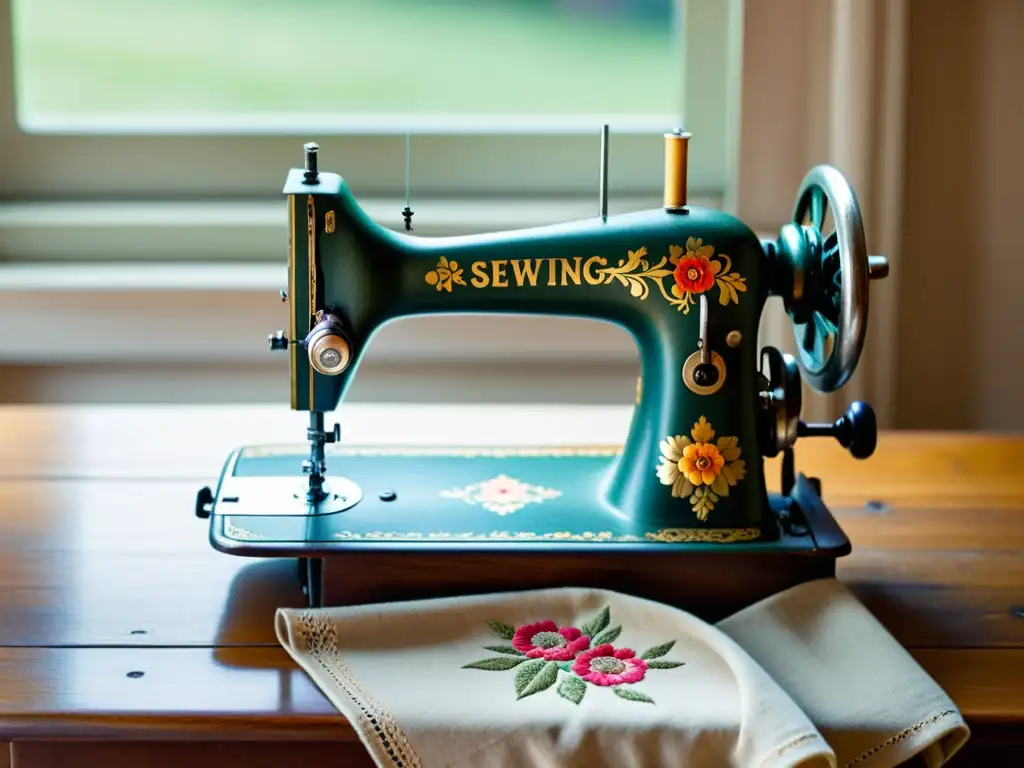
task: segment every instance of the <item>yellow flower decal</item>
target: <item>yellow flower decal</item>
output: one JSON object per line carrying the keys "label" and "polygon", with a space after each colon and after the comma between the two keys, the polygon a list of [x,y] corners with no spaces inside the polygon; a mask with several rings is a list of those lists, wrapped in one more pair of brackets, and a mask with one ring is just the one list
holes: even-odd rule
{"label": "yellow flower decal", "polygon": [[[652,265],[648,260],[646,246],[628,253],[628,258],[619,261],[618,266],[605,268],[597,271],[607,285],[616,280],[630,289],[631,296],[644,301],[650,293],[648,281],[657,287],[664,298],[684,314],[689,314],[690,306],[698,303],[694,297],[718,285],[720,305],[739,302],[739,293],[747,291],[746,280],[733,270],[730,257],[724,254],[715,254],[714,248],[698,238],[688,238],[685,248],[678,245],[669,245],[669,257],[663,257]],[[671,289],[666,289],[664,278],[672,276]]]}
{"label": "yellow flower decal", "polygon": [[451,292],[454,285],[466,285],[463,275],[463,269],[459,267],[457,262],[453,260],[449,262],[446,257],[441,256],[436,267],[425,275],[425,280],[427,284],[436,286],[437,291],[446,291]]}
{"label": "yellow flower decal", "polygon": [[741,450],[736,437],[724,436],[714,442],[715,430],[703,415],[694,425],[689,436],[683,435],[669,436],[660,443],[661,453],[657,474],[663,485],[671,486],[672,497],[688,498],[698,519],[704,521],[719,499],[728,495],[730,487],[736,486],[745,474],[745,461],[740,458]]}

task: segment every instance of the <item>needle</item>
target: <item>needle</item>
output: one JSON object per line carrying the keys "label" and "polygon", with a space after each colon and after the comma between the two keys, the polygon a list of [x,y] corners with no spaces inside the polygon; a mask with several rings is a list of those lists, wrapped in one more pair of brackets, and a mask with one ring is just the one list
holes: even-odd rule
{"label": "needle", "polygon": [[601,137],[601,148],[599,182],[600,192],[599,196],[600,214],[601,218],[606,220],[608,215],[608,151],[609,127],[606,123],[602,128]]}
{"label": "needle", "polygon": [[402,213],[405,223],[405,227],[406,231],[412,231],[411,222],[413,212],[410,207],[410,173],[411,151],[411,135],[407,132],[405,140],[405,207]]}

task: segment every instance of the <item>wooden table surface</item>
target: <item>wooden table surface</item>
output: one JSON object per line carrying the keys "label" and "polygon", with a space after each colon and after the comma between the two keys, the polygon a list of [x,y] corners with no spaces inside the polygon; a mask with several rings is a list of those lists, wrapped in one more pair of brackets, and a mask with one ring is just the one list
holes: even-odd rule
{"label": "wooden table surface", "polygon": [[[293,561],[245,560],[215,552],[207,541],[207,523],[193,517],[195,491],[213,483],[229,450],[240,444],[303,441],[305,420],[281,407],[152,407],[0,407],[0,743],[0,767],[72,764],[227,766],[236,758],[254,766],[348,758],[347,765],[369,765],[354,732],[276,643],[272,619],[276,607],[303,605]],[[1024,742],[1024,437],[931,433],[884,433],[874,458],[858,463],[831,440],[802,441],[797,447],[797,469],[822,478],[825,499],[854,544],[854,554],[840,561],[839,576],[954,699],[972,725],[976,747],[1001,741]],[[343,434],[354,442],[424,443],[438,440],[438,423],[447,444],[616,444],[626,435],[630,408],[352,406],[343,411]],[[771,487],[777,487],[778,465],[768,469]]]}

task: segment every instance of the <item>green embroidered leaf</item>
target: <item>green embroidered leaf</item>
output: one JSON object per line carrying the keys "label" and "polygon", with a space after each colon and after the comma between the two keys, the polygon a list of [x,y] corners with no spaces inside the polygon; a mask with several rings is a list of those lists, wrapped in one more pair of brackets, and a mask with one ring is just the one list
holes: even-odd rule
{"label": "green embroidered leaf", "polygon": [[527,685],[517,694],[517,700],[545,690],[555,684],[558,674],[558,665],[553,662],[548,662],[530,679]]}
{"label": "green embroidered leaf", "polygon": [[685,665],[685,662],[651,660],[653,661],[648,661],[647,665],[649,669],[671,669],[680,667]]}
{"label": "green embroidered leaf", "polygon": [[659,658],[664,656],[674,647],[676,640],[669,641],[671,642],[652,647],[642,653],[640,658],[646,660]]}
{"label": "green embroidered leaf", "polygon": [[516,674],[514,682],[517,698],[522,698],[522,693],[531,682],[536,675],[544,668],[547,663],[542,659],[534,659],[522,664]]}
{"label": "green embroidered leaf", "polygon": [[557,662],[559,668],[567,672],[571,672],[573,662]]}
{"label": "green embroidered leaf", "polygon": [[558,695],[578,705],[583,699],[587,687],[584,681],[575,675],[571,675],[562,679],[557,689]]}
{"label": "green embroidered leaf", "polygon": [[630,688],[629,688],[619,686],[612,689],[615,694],[621,698],[631,701],[655,704],[654,700],[642,693]]}
{"label": "green embroidered leaf", "polygon": [[622,628],[621,626],[617,626],[605,630],[597,635],[592,641],[592,646],[596,646],[607,643],[612,643],[621,634]]}
{"label": "green embroidered leaf", "polygon": [[513,638],[515,631],[514,627],[495,620],[488,620],[488,624],[501,639],[510,640]]}
{"label": "green embroidered leaf", "polygon": [[492,671],[503,671],[511,669],[519,665],[526,660],[525,657],[519,658],[499,656],[472,662],[463,666],[462,669],[478,669]]}
{"label": "green embroidered leaf", "polygon": [[484,648],[493,652],[517,656],[525,656],[523,653],[511,646],[505,646],[497,645],[495,646],[485,646]]}
{"label": "green embroidered leaf", "polygon": [[592,639],[609,625],[610,621],[610,610],[607,606],[593,619],[580,627],[582,634]]}

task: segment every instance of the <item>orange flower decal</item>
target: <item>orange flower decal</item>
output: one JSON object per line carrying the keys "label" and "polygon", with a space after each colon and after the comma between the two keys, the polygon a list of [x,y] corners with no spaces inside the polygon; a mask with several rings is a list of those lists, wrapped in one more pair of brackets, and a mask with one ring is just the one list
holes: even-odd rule
{"label": "orange flower decal", "polygon": [[739,294],[747,290],[746,279],[732,269],[732,259],[723,253],[716,253],[713,246],[704,244],[703,239],[690,237],[686,240],[685,247],[675,244],[668,246],[669,255],[654,260],[643,247],[628,252],[628,259],[620,259],[617,265],[596,270],[605,285],[616,280],[630,289],[631,296],[645,301],[651,293],[650,287],[656,287],[665,300],[683,314],[688,314],[691,306],[697,303],[695,296],[709,292],[717,285],[719,292],[719,305],[739,304]]}
{"label": "orange flower decal", "polygon": [[715,275],[710,262],[705,256],[691,256],[681,260],[674,270],[674,276],[677,286],[684,292],[699,294],[706,292],[714,285]]}
{"label": "orange flower decal", "polygon": [[736,437],[728,436],[720,437],[714,442],[715,430],[703,415],[694,425],[689,435],[670,436],[661,442],[661,455],[657,475],[663,484],[671,487],[672,497],[688,499],[698,519],[704,521],[722,497],[728,496],[731,487],[736,486],[745,475],[745,461],[740,458],[741,450]]}
{"label": "orange flower decal", "polygon": [[715,445],[704,443],[692,443],[684,448],[683,455],[678,464],[679,469],[690,481],[694,485],[711,485],[720,473],[725,461]]}

